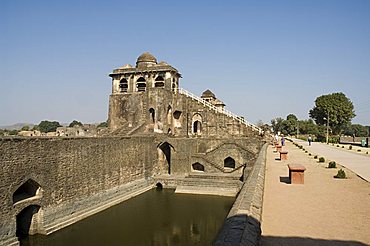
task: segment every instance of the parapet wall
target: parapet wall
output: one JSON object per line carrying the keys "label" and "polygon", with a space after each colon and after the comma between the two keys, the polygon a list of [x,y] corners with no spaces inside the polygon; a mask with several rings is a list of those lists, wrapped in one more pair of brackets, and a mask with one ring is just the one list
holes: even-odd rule
{"label": "parapet wall", "polygon": [[[139,180],[144,180],[151,175],[157,154],[155,146],[153,148],[153,137],[117,138],[12,138],[0,140],[0,163],[1,167],[0,178],[0,242],[15,236],[16,224],[16,216],[24,209],[33,204],[41,209],[38,219],[39,226],[37,233],[49,233],[48,225],[54,224],[58,221],[62,221],[74,214],[78,214],[104,202],[115,193],[120,194],[120,188],[130,190],[130,184],[133,184],[134,189],[145,188],[144,184],[134,184]],[[21,185],[30,180],[38,185],[40,189],[36,196],[18,201],[13,199],[13,195]]]}
{"label": "parapet wall", "polygon": [[260,226],[261,222],[263,198],[265,171],[267,142],[262,148],[251,172],[249,176],[245,181],[241,190],[232,208],[229,213],[227,218],[214,244],[216,246],[235,246],[239,245],[248,246],[258,246],[261,235],[261,230]]}

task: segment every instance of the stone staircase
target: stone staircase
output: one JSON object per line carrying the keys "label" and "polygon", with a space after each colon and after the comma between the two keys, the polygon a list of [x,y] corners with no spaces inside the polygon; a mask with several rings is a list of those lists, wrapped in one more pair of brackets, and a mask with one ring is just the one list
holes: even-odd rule
{"label": "stone staircase", "polygon": [[175,188],[175,193],[196,194],[212,195],[229,196],[236,196],[242,187],[242,183],[239,179],[240,177],[233,175],[226,174],[200,173],[191,173],[186,176],[181,176],[163,175],[152,178],[155,183],[161,183],[164,187]]}

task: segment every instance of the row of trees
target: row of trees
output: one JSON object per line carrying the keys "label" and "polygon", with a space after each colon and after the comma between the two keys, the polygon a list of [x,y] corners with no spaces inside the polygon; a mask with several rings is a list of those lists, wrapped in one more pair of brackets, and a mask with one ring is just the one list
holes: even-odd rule
{"label": "row of trees", "polygon": [[[20,131],[24,131],[37,130],[44,133],[51,132],[55,132],[57,128],[62,126],[59,122],[55,121],[51,121],[45,120],[41,122],[37,125],[32,126],[34,127],[26,126],[22,127]],[[0,136],[7,135],[17,135],[19,131],[20,130],[10,130],[0,129]],[[67,126],[70,127],[79,126],[83,126],[83,123],[79,121],[75,120],[74,120]],[[97,125],[97,127],[108,127],[108,126],[107,122],[102,122]]]}
{"label": "row of trees", "polygon": [[311,119],[305,120],[300,120],[293,114],[289,114],[286,119],[280,118],[271,119],[271,124],[272,128],[275,133],[280,132],[285,135],[310,134],[315,136],[320,140],[325,139],[327,130],[329,130],[330,135],[335,136],[345,135],[356,136],[369,136],[369,126],[365,126],[358,124],[351,124],[351,120],[355,117],[354,107],[352,102],[342,93],[334,93],[320,96],[315,100],[315,106],[308,112]]}

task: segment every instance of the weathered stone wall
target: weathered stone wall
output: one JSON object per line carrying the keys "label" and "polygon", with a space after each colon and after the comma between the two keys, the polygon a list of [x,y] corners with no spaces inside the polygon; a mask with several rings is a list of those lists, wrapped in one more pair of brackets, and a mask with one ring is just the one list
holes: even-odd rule
{"label": "weathered stone wall", "polygon": [[245,181],[241,190],[218,236],[214,244],[216,246],[234,246],[238,245],[249,246],[258,246],[261,235],[261,230],[260,226],[261,222],[263,198],[265,173],[267,143],[262,148],[249,176]]}
{"label": "weathered stone wall", "polygon": [[[167,90],[163,88],[149,88],[144,92],[112,94],[110,97],[109,120],[109,124],[113,135],[123,135],[137,133],[165,133],[173,136],[186,137],[228,137],[235,136],[239,137],[244,136],[256,136],[259,132],[253,132],[251,128],[244,125],[223,113],[218,112],[187,96]],[[196,120],[201,122],[200,131],[196,133],[193,125]]]}
{"label": "weathered stone wall", "polygon": [[[100,203],[104,203],[107,198],[103,193],[116,189],[115,193],[118,193],[117,187],[122,187],[138,180],[143,180],[152,175],[153,168],[157,155],[156,148],[153,144],[153,137],[136,138],[48,138],[12,138],[0,140],[0,163],[1,167],[0,178],[0,242],[7,238],[15,236],[16,215],[29,205],[37,205],[41,207],[43,224],[47,225],[59,220],[64,220],[66,216],[76,213]],[[43,190],[42,195],[13,204],[13,195],[16,190],[29,179],[38,183]],[[89,201],[88,204],[82,201]]]}
{"label": "weathered stone wall", "polygon": [[221,173],[225,171],[224,164],[224,159],[231,156],[236,162],[235,170],[239,172],[242,176],[242,169],[237,169],[247,164],[247,166],[252,166],[262,144],[258,139],[252,138],[216,139],[218,138],[168,138],[168,142],[173,146],[173,150],[171,156],[172,157],[171,162],[173,166],[172,170],[172,174],[187,174],[191,172],[191,165],[197,162],[201,164],[205,167],[205,173]]}

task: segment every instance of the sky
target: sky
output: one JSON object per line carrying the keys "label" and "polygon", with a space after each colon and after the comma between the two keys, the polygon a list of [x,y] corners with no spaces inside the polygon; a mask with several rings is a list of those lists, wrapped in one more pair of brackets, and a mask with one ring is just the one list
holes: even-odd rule
{"label": "sky", "polygon": [[138,56],[147,51],[153,54],[160,61],[165,61],[179,70],[183,77],[180,81],[180,87],[200,96],[203,91],[209,89],[226,104],[226,108],[253,123],[261,121],[268,124],[275,116],[284,118],[289,114],[294,114],[300,119],[307,119],[317,97],[326,94],[342,92],[353,102],[356,115],[352,122],[370,126],[370,0],[343,0],[239,1],[173,1],[168,0],[152,1],[116,1],[112,0],[98,1],[67,0],[61,1],[25,1],[0,1],[0,126],[23,122],[38,124],[41,120],[55,120],[61,123],[68,123],[75,119],[85,123],[94,123],[106,121],[108,113],[108,102],[111,91],[111,80],[108,74],[114,69],[128,63],[134,65]]}

